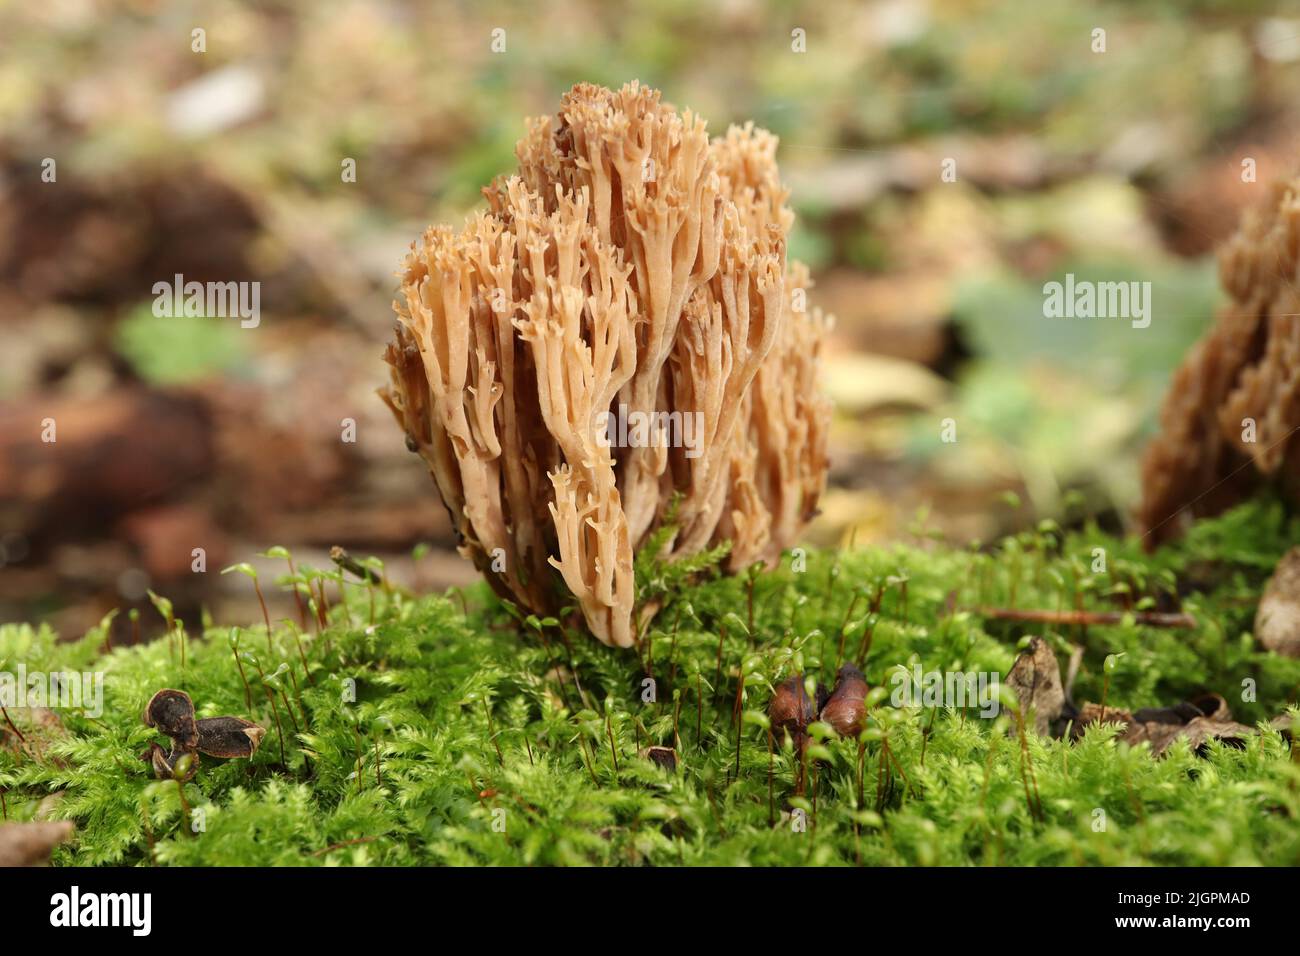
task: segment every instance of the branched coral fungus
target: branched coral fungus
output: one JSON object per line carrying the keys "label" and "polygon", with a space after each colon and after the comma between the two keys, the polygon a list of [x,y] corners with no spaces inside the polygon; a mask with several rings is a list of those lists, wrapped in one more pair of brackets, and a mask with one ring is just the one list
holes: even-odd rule
{"label": "branched coral fungus", "polygon": [[804,308],[808,270],[786,258],[786,237],[793,219],[775,162],[776,138],[748,124],[710,142],[703,120],[662,103],[658,92],[632,82],[616,92],[582,83],[565,94],[557,118],[533,120],[517,147],[518,171],[483,190],[490,206],[461,231],[430,228],[404,260],[396,337],[386,352],[392,383],[381,394],[429,468],[467,554],[501,594],[540,614],[575,604],[596,638],[619,647],[633,644],[633,554],[674,507],[674,533],[665,546],[668,557],[685,556],[728,541],[732,569],[776,557],[813,515],[825,480],[829,402],[818,390],[817,371],[828,319]]}
{"label": "branched coral fungus", "polygon": [[1215,326],[1189,354],[1176,373],[1161,415],[1162,433],[1149,445],[1143,464],[1144,496],[1139,516],[1149,546],[1177,535],[1186,512],[1196,516],[1218,514],[1267,479],[1281,483],[1285,494],[1295,499],[1300,475],[1300,296],[1295,279],[1300,263],[1300,178],[1275,185],[1266,203],[1244,216],[1242,226],[1220,253],[1220,278],[1231,299]]}

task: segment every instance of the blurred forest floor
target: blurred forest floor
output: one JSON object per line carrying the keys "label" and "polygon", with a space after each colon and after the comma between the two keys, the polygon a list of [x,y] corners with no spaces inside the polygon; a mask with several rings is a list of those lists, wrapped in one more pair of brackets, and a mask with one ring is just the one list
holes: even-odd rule
{"label": "blurred forest floor", "polygon": [[[392,322],[393,273],[405,248],[429,222],[460,223],[492,176],[510,168],[525,116],[551,114],[571,83],[643,81],[707,118],[715,135],[749,118],[781,135],[780,160],[799,218],[791,252],[814,268],[813,301],[839,318],[825,373],[837,406],[831,486],[809,540],[829,545],[933,534],[956,544],[986,540],[1039,519],[1096,515],[1112,530],[1126,529],[1137,494],[1137,459],[1174,365],[1209,323],[1218,299],[1213,251],[1268,182],[1293,171],[1300,72],[1300,11],[1249,1],[1028,4],[1020,0],[849,3],[681,2],[612,6],[567,0],[540,5],[380,2],[263,3],[55,0],[0,9],[0,620],[44,618],[66,634],[79,634],[114,606],[147,607],[146,588],[166,593],[185,617],[204,607],[223,620],[258,616],[245,580],[215,572],[277,543],[321,567],[331,544],[384,557],[396,579],[427,589],[474,579],[454,550],[435,490],[374,393],[387,374],[379,356]],[[1045,320],[1041,285],[1065,275],[1152,282],[1155,316],[1146,330],[1122,320]],[[180,273],[189,281],[260,281],[262,320],[154,318],[151,287]],[[59,423],[55,446],[39,441],[45,418]],[[808,53],[791,52],[792,29],[806,30]],[[191,572],[193,548],[205,548],[207,574]],[[491,52],[491,30],[505,28],[506,51]],[[940,180],[944,159],[956,159],[956,182]],[[206,30],[206,52],[191,50],[194,28]],[[275,617],[292,612],[284,594],[273,595]],[[342,441],[344,418],[356,421],[356,442]],[[57,180],[41,181],[47,157],[56,160]],[[1106,52],[1093,52],[1095,28],[1106,30]],[[1245,158],[1254,161],[1257,182],[1242,182]],[[340,177],[345,160],[356,160],[356,182]],[[959,441],[940,440],[950,417]]]}

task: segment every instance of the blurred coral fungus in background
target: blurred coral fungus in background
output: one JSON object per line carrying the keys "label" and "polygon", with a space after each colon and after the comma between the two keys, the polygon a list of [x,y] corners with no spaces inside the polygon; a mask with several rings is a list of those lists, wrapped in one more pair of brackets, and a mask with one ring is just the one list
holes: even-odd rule
{"label": "blurred coral fungus in background", "polygon": [[500,592],[538,613],[555,613],[568,600],[555,596],[552,567],[558,572],[596,638],[622,648],[633,645],[633,554],[665,520],[672,526],[656,547],[680,557],[729,542],[732,569],[775,559],[813,515],[825,481],[830,406],[816,379],[828,319],[806,308],[807,268],[785,257],[792,217],[777,171],[775,137],[748,124],[710,142],[701,119],[663,104],[659,92],[631,83],[617,92],[582,84],[565,94],[557,120],[537,119],[517,146],[520,170],[484,189],[492,210],[474,217],[462,233],[431,227],[403,264],[398,336],[387,352],[393,384],[383,395],[432,474],[467,554]]}
{"label": "blurred coral fungus in background", "polygon": [[1300,497],[1300,333],[1300,296],[1294,280],[1300,260],[1300,178],[1276,183],[1261,207],[1248,211],[1241,227],[1221,253],[1221,281],[1232,299],[1209,334],[1192,351],[1175,374],[1161,417],[1162,432],[1147,449],[1143,467],[1144,491],[1141,516],[1148,548],[1183,532],[1189,517],[1218,514],[1270,480],[1291,502]]}

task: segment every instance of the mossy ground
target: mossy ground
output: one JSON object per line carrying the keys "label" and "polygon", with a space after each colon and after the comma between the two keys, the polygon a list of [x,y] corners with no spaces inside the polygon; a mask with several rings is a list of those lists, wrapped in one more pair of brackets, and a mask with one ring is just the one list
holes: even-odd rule
{"label": "mossy ground", "polygon": [[[1164,759],[1116,743],[1114,726],[1094,727],[1075,744],[1028,737],[1028,775],[1010,713],[984,720],[974,711],[874,708],[864,742],[823,738],[810,752],[808,795],[793,798],[798,759],[788,745],[770,757],[763,717],[773,684],[800,670],[830,682],[840,654],[854,660],[870,630],[865,672],[872,687],[887,686],[894,667],[1007,673],[1024,638],[1045,633],[1064,662],[1072,643],[1084,648],[1075,699],[1100,700],[1105,656],[1122,653],[1105,693],[1120,708],[1172,704],[1202,689],[1223,693],[1241,722],[1265,721],[1294,703],[1300,663],[1263,652],[1249,633],[1262,582],[1300,528],[1272,504],[1254,504],[1198,526],[1182,544],[1153,555],[1093,530],[1064,534],[1049,525],[983,552],[930,543],[837,553],[809,551],[802,573],[788,554],[777,570],[677,585],[675,572],[642,568],[641,585],[671,593],[639,652],[610,650],[550,622],[517,620],[483,588],[440,598],[392,594],[350,580],[325,632],[300,634],[312,679],[305,677],[292,624],[277,625],[270,650],[264,627],[235,630],[254,701],[249,709],[227,626],[187,637],[183,667],[177,639],[105,652],[102,631],[62,644],[47,628],[0,627],[0,669],[104,671],[104,713],[97,719],[65,713],[69,735],[34,754],[0,750],[0,783],[10,821],[44,814],[76,821],[77,839],[54,853],[59,864],[868,864],[1300,864],[1300,767],[1282,736],[1266,730],[1241,750],[1214,743],[1199,757],[1179,742]],[[189,691],[200,715],[246,714],[270,730],[254,760],[204,761],[193,782],[158,781],[139,757],[156,734],[141,723],[143,704],[162,686]],[[984,619],[965,607],[1073,608],[1077,594],[1084,607],[1110,610],[1127,593],[1136,607],[1182,604],[1199,622],[1191,631],[1135,626],[1049,628]],[[681,760],[674,774],[637,755],[648,744],[674,744]],[[276,693],[279,726],[257,675],[282,666]],[[656,702],[644,702],[646,670],[656,678]],[[1107,572],[1093,573],[1094,548],[1105,548]],[[807,812],[807,831],[792,826],[791,807]],[[200,810],[206,827],[195,834],[185,815]],[[734,714],[741,677],[739,752]],[[879,615],[866,611],[883,583]],[[1249,678],[1255,700],[1240,699]]]}

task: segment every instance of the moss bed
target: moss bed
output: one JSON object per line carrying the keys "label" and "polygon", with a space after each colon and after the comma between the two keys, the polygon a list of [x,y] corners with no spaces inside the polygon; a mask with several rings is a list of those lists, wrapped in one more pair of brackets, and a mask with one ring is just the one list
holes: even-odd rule
{"label": "moss bed", "polygon": [[[1006,673],[1024,641],[1043,634],[1064,663],[1073,644],[1084,648],[1073,696],[1129,708],[1173,704],[1203,690],[1221,693],[1243,724],[1263,723],[1295,704],[1300,662],[1263,651],[1249,633],[1266,577],[1300,529],[1276,504],[1255,503],[1196,526],[1185,540],[1154,555],[1091,528],[1065,533],[1049,523],[988,548],[953,549],[920,536],[914,546],[787,554],[777,569],[720,578],[707,567],[638,567],[641,593],[665,603],[638,652],[608,649],[551,621],[520,617],[483,588],[421,598],[364,583],[328,572],[329,624],[321,633],[284,621],[273,629],[220,627],[106,652],[103,627],[68,643],[43,626],[0,627],[0,670],[104,672],[103,714],[61,713],[64,729],[0,751],[0,780],[8,820],[69,819],[77,832],[52,858],[63,865],[796,864],[847,865],[1300,864],[1300,767],[1285,736],[1263,727],[1241,750],[1213,741],[1199,756],[1181,741],[1161,758],[1116,742],[1116,725],[1093,726],[1074,744],[1028,735],[1026,763],[1010,709],[986,719],[976,709],[895,708],[887,697],[872,710],[862,742],[819,735],[810,750],[807,793],[794,796],[799,759],[789,743],[770,754],[764,715],[774,684],[799,671],[831,683],[836,664],[870,646],[863,669],[871,686],[889,688],[895,667]],[[145,702],[163,686],[186,690],[202,716],[242,714],[269,729],[253,760],[204,760],[192,782],[160,781],[139,757],[158,736],[140,721]],[[1114,626],[1048,626],[991,619],[974,609],[991,606],[1048,609],[1184,609],[1196,618],[1194,629],[1139,627],[1130,616]],[[639,755],[646,747],[676,743],[675,771]],[[1106,572],[1093,572],[1097,547],[1105,550]],[[1108,685],[1102,664],[1118,654]]]}

